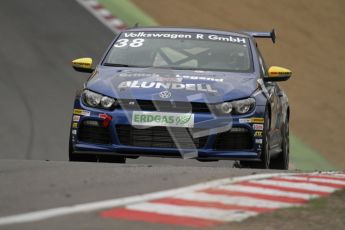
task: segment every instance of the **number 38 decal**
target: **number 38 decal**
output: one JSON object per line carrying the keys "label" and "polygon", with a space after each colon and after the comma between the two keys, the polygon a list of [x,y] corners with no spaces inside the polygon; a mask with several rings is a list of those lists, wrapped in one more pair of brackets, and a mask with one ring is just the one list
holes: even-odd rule
{"label": "number 38 decal", "polygon": [[118,40],[117,40],[114,46],[115,47],[120,48],[129,46],[134,48],[141,47],[143,44],[145,40],[143,39],[135,39],[130,42],[130,40],[128,39],[120,39]]}

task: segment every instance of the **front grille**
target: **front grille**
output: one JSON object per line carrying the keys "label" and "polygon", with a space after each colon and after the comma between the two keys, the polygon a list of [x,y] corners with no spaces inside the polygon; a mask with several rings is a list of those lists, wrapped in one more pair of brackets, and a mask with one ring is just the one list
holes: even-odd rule
{"label": "front grille", "polygon": [[111,144],[111,139],[110,132],[109,128],[103,127],[100,121],[86,120],[80,124],[78,131],[78,140],[84,142],[100,144]]}
{"label": "front grille", "polygon": [[145,111],[153,111],[174,112],[194,112],[209,113],[210,111],[206,103],[186,102],[162,101],[140,100],[122,100],[121,99],[120,104],[123,109],[130,110],[137,110],[139,109]]}
{"label": "front grille", "polygon": [[251,134],[248,129],[244,128],[238,128],[234,127],[229,131],[222,133],[217,134],[214,146],[215,150],[220,150],[224,151],[233,150],[245,150],[252,149],[253,145],[252,135]]}
{"label": "front grille", "polygon": [[[190,132],[187,128],[181,128],[171,127],[171,131],[175,137],[173,138],[172,138],[167,128],[165,127],[148,127],[136,128],[132,126],[128,125],[117,125],[116,130],[120,143],[123,145],[142,147],[149,147],[172,148],[181,148],[186,149],[199,148],[203,148],[206,144],[207,140],[207,136],[193,139]],[[177,143],[176,145],[174,138],[175,138]]]}

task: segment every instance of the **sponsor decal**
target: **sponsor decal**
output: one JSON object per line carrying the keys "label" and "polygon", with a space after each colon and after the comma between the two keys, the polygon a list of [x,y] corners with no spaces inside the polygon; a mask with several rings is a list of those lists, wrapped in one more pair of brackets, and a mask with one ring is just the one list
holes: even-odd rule
{"label": "sponsor decal", "polygon": [[79,122],[80,118],[80,116],[78,115],[73,115],[73,121],[75,122]]}
{"label": "sponsor decal", "polygon": [[159,38],[178,39],[193,39],[192,34],[188,34],[178,33],[180,34],[174,33],[157,33],[139,32],[132,32],[128,33],[124,33],[124,37],[127,38]]}
{"label": "sponsor decal", "polygon": [[161,82],[176,82],[180,83],[182,82],[182,78],[170,77],[159,77],[155,80]]}
{"label": "sponsor decal", "polygon": [[256,139],[255,142],[257,144],[262,144],[263,140],[264,139]]}
{"label": "sponsor decal", "polygon": [[183,75],[179,74],[173,75],[169,74],[168,76],[163,75],[163,76],[157,73],[143,73],[137,72],[139,73],[127,72],[129,73],[124,72],[119,74],[120,77],[133,78],[156,78],[161,82],[182,82],[183,79],[193,80],[200,81],[222,82],[225,80],[222,78],[218,78],[207,76],[201,76],[187,75]]}
{"label": "sponsor decal", "polygon": [[251,118],[241,118],[243,119],[239,119],[239,123],[251,123]]}
{"label": "sponsor decal", "polygon": [[257,117],[253,117],[251,118],[241,118],[239,119],[239,123],[264,123],[264,118]]}
{"label": "sponsor decal", "polygon": [[[152,32],[127,32],[123,34],[124,39],[120,39],[116,42],[114,46],[119,48],[129,46],[133,48],[139,47],[143,45],[145,41],[145,37],[147,39],[157,38],[162,39],[183,39],[200,40],[204,40],[224,42],[235,43],[246,44],[247,40],[245,38],[241,37],[228,35],[212,34],[190,33],[180,33],[156,32],[158,33]],[[128,40],[132,38],[134,40]]]}
{"label": "sponsor decal", "polygon": [[136,48],[140,47],[144,45],[145,39],[134,39],[131,41],[128,39],[119,39],[119,41],[118,39],[114,45],[114,47],[119,48],[128,47],[128,46],[132,48]]}
{"label": "sponsor decal", "polygon": [[73,135],[76,135],[77,134],[77,130],[75,129],[73,129],[72,132]]}
{"label": "sponsor decal", "polygon": [[225,80],[221,78],[218,78],[202,76],[185,75],[181,75],[177,74],[176,77],[178,78],[194,80],[201,81],[207,81],[218,82],[222,82]]}
{"label": "sponsor decal", "polygon": [[72,126],[72,128],[77,128],[78,127],[78,123],[73,123]]}
{"label": "sponsor decal", "polygon": [[264,125],[262,124],[253,124],[253,129],[256,130],[263,130],[264,129]]}
{"label": "sponsor decal", "polygon": [[86,116],[90,116],[90,111],[79,109],[74,109],[73,112],[73,114],[77,115]]}
{"label": "sponsor decal", "polygon": [[129,72],[122,72],[117,76],[122,77],[130,78],[128,77],[139,78],[144,78],[148,77],[146,78],[156,77],[160,77],[160,75],[156,73],[149,73],[137,72],[133,72],[127,71]]}
{"label": "sponsor decal", "polygon": [[253,117],[252,119],[252,123],[264,123],[264,118],[257,117]]}
{"label": "sponsor decal", "polygon": [[213,87],[209,84],[184,84],[180,83],[162,82],[151,82],[145,81],[141,82],[137,81],[123,81],[125,82],[121,82],[118,86],[119,89],[130,88],[150,89],[154,88],[159,89],[164,89],[169,90],[167,89],[180,90],[193,91],[204,92],[215,93],[219,92],[217,90],[212,88]]}
{"label": "sponsor decal", "polygon": [[155,126],[176,127],[187,127],[191,128],[194,127],[194,114],[190,113],[171,113],[155,112],[133,111],[132,118],[132,122],[131,120],[132,125],[147,126]]}
{"label": "sponsor decal", "polygon": [[262,137],[262,133],[264,132],[261,131],[256,131],[254,134],[255,137]]}

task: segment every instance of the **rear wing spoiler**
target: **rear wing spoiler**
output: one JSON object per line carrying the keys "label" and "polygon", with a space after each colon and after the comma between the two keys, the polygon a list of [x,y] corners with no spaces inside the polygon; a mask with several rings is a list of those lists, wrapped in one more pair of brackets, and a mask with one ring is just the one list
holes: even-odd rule
{"label": "rear wing spoiler", "polygon": [[244,33],[246,33],[253,37],[258,38],[271,38],[273,43],[277,42],[276,41],[276,36],[275,31],[273,28],[271,32],[264,32],[248,31],[244,31]]}

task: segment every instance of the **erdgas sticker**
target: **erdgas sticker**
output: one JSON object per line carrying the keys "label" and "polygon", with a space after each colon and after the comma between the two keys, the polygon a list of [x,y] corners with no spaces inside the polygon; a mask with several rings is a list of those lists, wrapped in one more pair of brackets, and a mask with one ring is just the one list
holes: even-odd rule
{"label": "erdgas sticker", "polygon": [[155,112],[133,111],[132,118],[132,122],[131,120],[132,125],[145,126],[155,126],[176,127],[187,127],[191,128],[194,127],[194,114],[190,113],[173,113]]}

